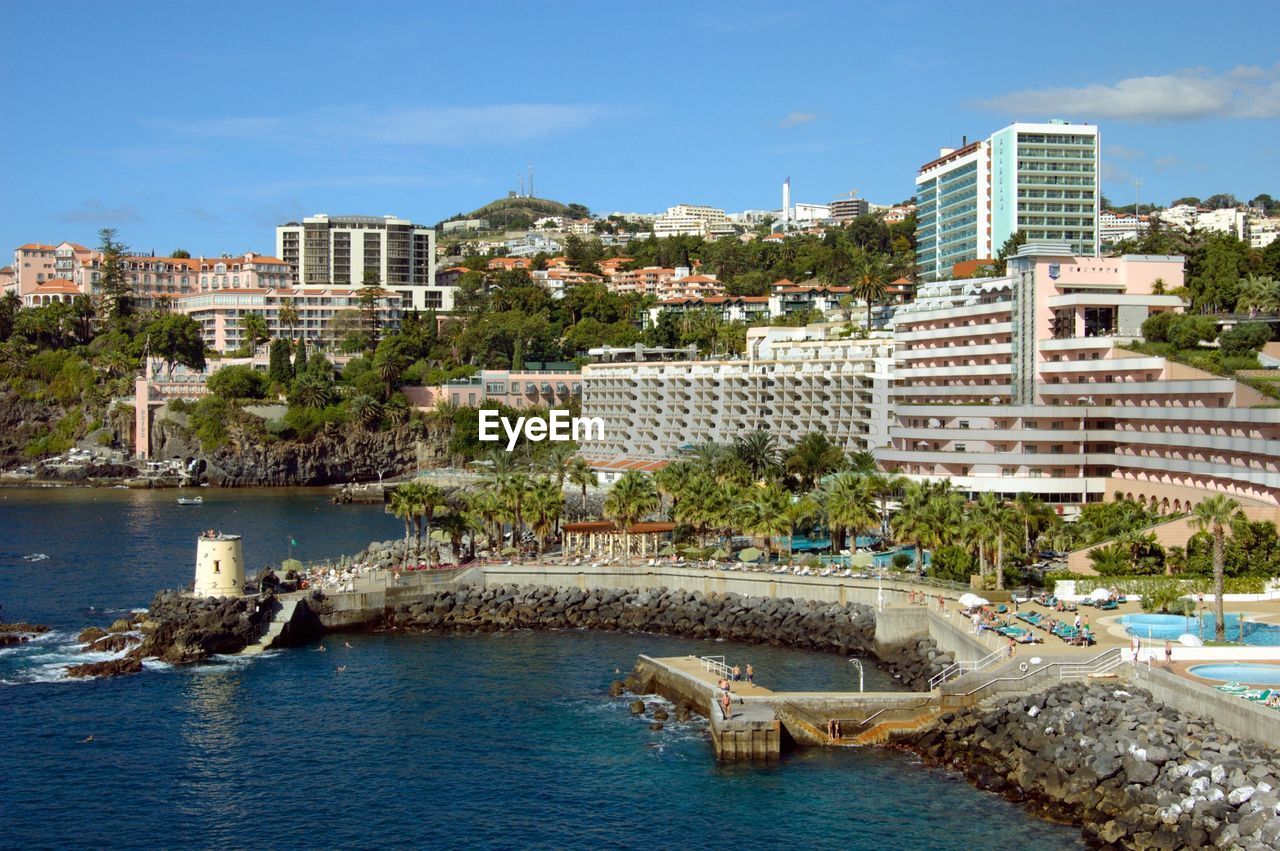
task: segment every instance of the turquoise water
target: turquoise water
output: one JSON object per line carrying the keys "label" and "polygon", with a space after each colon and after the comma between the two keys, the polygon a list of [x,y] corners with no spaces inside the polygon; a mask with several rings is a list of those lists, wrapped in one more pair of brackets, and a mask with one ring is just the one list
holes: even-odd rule
{"label": "turquoise water", "polygon": [[1262,685],[1273,685],[1280,686],[1280,665],[1249,663],[1223,663],[1221,664],[1207,664],[1194,666],[1188,669],[1190,673],[1206,679]]}
{"label": "turquoise water", "polygon": [[[717,765],[701,721],[653,731],[606,688],[640,654],[717,654],[754,663],[762,683],[798,688],[850,688],[855,675],[839,656],[646,636],[580,632],[445,636],[386,634],[325,638],[325,653],[313,646],[182,669],[154,667],[134,677],[69,682],[59,672],[77,656],[68,645],[77,630],[145,604],[155,589],[189,581],[195,532],[210,526],[245,535],[250,564],[287,554],[287,532],[298,539],[306,558],[359,549],[369,538],[394,538],[403,528],[376,508],[326,505],[323,493],[212,492],[201,509],[177,508],[173,494],[0,492],[0,597],[6,618],[44,621],[56,631],[32,645],[0,652],[0,772],[7,782],[0,803],[0,847],[364,848],[373,847],[552,848],[646,847],[979,848],[1057,849],[1082,846],[1077,829],[1043,822],[947,772],[930,770],[903,754],[873,750],[799,750],[772,767]],[[868,688],[886,688],[885,674],[868,665]],[[49,555],[43,562],[21,560],[34,551]]]}
{"label": "turquoise water", "polygon": [[[1211,641],[1215,636],[1216,614],[1203,613],[1198,620],[1195,615],[1186,616],[1167,614],[1129,614],[1121,617],[1120,622],[1130,635],[1161,640],[1176,640],[1179,636],[1189,633]],[[1259,646],[1280,646],[1280,625],[1255,622],[1244,620],[1243,625],[1243,644]],[[1224,618],[1225,632],[1227,641],[1239,641],[1241,637],[1242,615],[1227,613]]]}
{"label": "turquoise water", "polygon": [[[887,568],[892,567],[894,556],[900,553],[904,554],[912,559],[910,566],[914,564],[916,549],[914,546],[903,546],[887,552],[874,554],[872,558],[872,565],[878,568]],[[931,553],[928,551],[924,551],[923,560],[924,565],[929,565],[931,562]]]}

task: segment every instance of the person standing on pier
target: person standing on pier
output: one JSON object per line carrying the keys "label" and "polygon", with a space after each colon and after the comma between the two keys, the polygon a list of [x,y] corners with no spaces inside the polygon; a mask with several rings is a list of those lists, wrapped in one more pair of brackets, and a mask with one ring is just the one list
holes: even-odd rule
{"label": "person standing on pier", "polygon": [[730,720],[733,716],[731,708],[731,695],[727,688],[722,693],[721,700],[721,704],[725,720]]}
{"label": "person standing on pier", "polygon": [[754,684],[754,670],[752,664],[748,663],[746,667],[746,678],[749,684]]}
{"label": "person standing on pier", "polygon": [[735,664],[732,670],[732,678],[734,682],[741,681],[742,677],[742,672],[740,666],[737,664]]}

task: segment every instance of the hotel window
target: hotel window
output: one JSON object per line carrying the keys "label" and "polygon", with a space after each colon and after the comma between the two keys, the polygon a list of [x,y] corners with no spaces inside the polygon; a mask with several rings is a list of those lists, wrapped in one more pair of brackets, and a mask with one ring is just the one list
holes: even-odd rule
{"label": "hotel window", "polygon": [[961,453],[966,452],[966,445],[962,443],[955,443],[953,451]]}
{"label": "hotel window", "polygon": [[959,420],[958,425],[959,429],[969,429],[970,425],[970,420]]}

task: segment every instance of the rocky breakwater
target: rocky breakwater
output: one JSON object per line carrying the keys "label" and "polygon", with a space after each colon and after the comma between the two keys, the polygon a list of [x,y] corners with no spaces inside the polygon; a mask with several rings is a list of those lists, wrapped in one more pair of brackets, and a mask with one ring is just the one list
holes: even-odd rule
{"label": "rocky breakwater", "polygon": [[843,605],[805,601],[665,589],[584,589],[547,586],[519,586],[511,584],[487,587],[469,586],[429,593],[414,602],[399,605],[389,618],[388,627],[449,631],[491,631],[515,629],[588,629],[649,632],[696,638],[717,638],[842,653],[869,653],[874,640],[874,614],[870,607],[858,604]]}
{"label": "rocky breakwater", "polygon": [[273,594],[236,598],[195,598],[176,591],[161,591],[154,597],[147,611],[117,621],[106,628],[91,627],[81,632],[78,639],[86,652],[109,652],[121,654],[111,659],[73,666],[67,670],[70,677],[107,676],[140,672],[143,659],[154,659],[173,665],[192,664],[216,654],[229,654],[241,651],[264,632],[279,604]]}
{"label": "rocky breakwater", "polygon": [[881,660],[885,668],[912,691],[929,691],[932,678],[954,663],[954,654],[940,650],[932,638],[920,638],[887,650],[881,649]]}
{"label": "rocky breakwater", "polygon": [[953,765],[981,787],[1027,803],[1045,816],[1082,825],[1085,838],[1092,842],[1133,849],[1226,848],[1280,848],[1280,753],[1255,742],[1242,740],[1216,730],[1211,719],[1186,715],[1154,701],[1148,691],[1114,684],[1065,684],[1035,695],[996,698],[977,707],[942,716],[935,728],[906,740],[904,745],[929,760]]}

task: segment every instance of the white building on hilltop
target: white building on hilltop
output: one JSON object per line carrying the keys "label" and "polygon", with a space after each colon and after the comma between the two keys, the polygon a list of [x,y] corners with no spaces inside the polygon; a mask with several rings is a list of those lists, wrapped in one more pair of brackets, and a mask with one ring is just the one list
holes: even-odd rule
{"label": "white building on hilltop", "polygon": [[713,239],[723,236],[730,236],[736,233],[724,210],[702,205],[682,205],[672,206],[663,214],[656,217],[653,227],[655,236],[662,237],[689,235]]}

